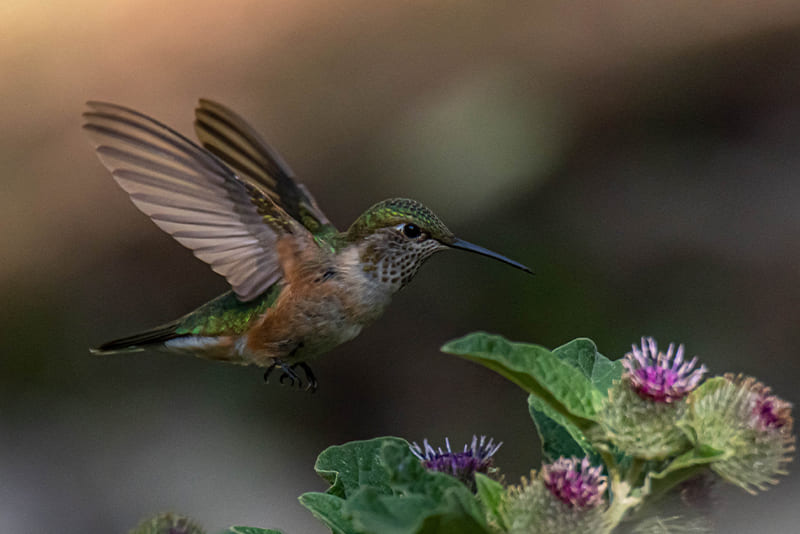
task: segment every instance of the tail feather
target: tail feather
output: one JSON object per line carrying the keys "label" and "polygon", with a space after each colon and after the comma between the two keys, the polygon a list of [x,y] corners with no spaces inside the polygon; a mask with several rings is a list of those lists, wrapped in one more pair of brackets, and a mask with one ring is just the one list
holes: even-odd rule
{"label": "tail feather", "polygon": [[151,346],[161,344],[169,340],[184,336],[176,332],[179,322],[174,322],[144,332],[121,338],[104,343],[97,347],[89,349],[91,353],[97,355],[105,355],[110,354],[142,351]]}

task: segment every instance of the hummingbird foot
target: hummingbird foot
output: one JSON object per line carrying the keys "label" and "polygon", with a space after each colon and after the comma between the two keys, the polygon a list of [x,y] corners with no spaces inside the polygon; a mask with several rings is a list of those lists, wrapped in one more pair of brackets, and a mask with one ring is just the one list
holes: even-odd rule
{"label": "hummingbird foot", "polygon": [[265,382],[269,384],[269,378],[273,370],[277,367],[281,372],[279,379],[279,384],[293,387],[296,382],[299,388],[303,388],[303,381],[296,371],[298,367],[303,370],[306,380],[306,384],[305,389],[313,393],[317,390],[318,383],[310,367],[306,363],[301,362],[289,365],[280,360],[275,359],[265,372],[264,377]]}
{"label": "hummingbird foot", "polygon": [[305,389],[313,393],[315,392],[318,386],[318,383],[313,372],[309,366],[304,362],[299,362],[293,365],[289,368],[293,371],[298,367],[302,369],[305,375],[307,383]]}

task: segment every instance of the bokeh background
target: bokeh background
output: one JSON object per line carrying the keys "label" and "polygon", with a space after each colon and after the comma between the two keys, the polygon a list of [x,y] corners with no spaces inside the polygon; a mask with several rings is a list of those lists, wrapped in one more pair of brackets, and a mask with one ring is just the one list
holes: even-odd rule
{"label": "bokeh background", "polygon": [[[2,1],[0,11],[0,532],[124,533],[145,516],[167,509],[190,515],[214,531],[236,523],[283,529],[287,534],[326,532],[295,499],[300,493],[327,487],[312,471],[316,455],[328,445],[387,434],[461,444],[477,432],[506,442],[495,459],[511,481],[539,463],[539,448],[522,393],[497,375],[437,351],[444,341],[480,329],[553,347],[578,336],[591,336],[612,359],[621,356],[642,335],[682,342],[714,372],[741,371],[759,377],[790,401],[799,402],[800,353],[800,5],[795,0],[755,2],[386,2],[74,0],[70,2]],[[454,252],[434,257],[378,323],[313,366],[322,385],[315,396],[263,383],[260,371],[151,352],[102,359],[89,356],[88,347],[177,317],[227,289],[224,281],[140,214],[94,156],[80,128],[84,100],[101,99],[136,107],[189,134],[197,97],[215,98],[240,112],[277,147],[341,229],[373,202],[396,195],[417,198],[432,207],[458,235],[531,265],[534,278],[489,260]],[[794,533],[800,520],[800,479],[790,474],[777,488],[753,498],[734,488],[720,491],[712,514],[719,532]]]}

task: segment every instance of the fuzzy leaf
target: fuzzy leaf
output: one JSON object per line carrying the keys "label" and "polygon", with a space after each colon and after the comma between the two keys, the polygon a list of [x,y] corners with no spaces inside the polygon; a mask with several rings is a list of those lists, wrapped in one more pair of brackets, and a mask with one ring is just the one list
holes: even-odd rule
{"label": "fuzzy leaf", "polygon": [[407,443],[403,439],[387,437],[361,442],[355,442],[327,449],[319,456],[316,471],[333,485],[326,493],[305,493],[299,501],[336,534],[378,533],[383,534],[455,534],[461,532],[468,534],[489,534],[483,512],[474,495],[456,478],[446,474],[426,470],[411,452]]}
{"label": "fuzzy leaf", "polygon": [[415,534],[428,533],[432,534],[461,533],[488,534],[488,529],[479,518],[474,518],[469,509],[473,507],[466,499],[474,500],[474,496],[461,493],[459,489],[451,487],[442,491],[438,498],[422,493],[403,495],[387,495],[379,494],[370,488],[365,488],[346,502],[345,511],[353,517],[353,522],[358,532],[388,534]]}
{"label": "fuzzy leaf", "polygon": [[562,456],[569,457],[575,456],[580,457],[589,456],[593,464],[598,465],[603,462],[599,455],[581,430],[560,414],[552,409],[538,397],[530,395],[528,399],[529,411],[538,431],[542,444],[543,454],[547,460],[553,461]]}
{"label": "fuzzy leaf", "polygon": [[332,486],[325,492],[345,499],[354,491],[363,486],[370,486],[381,492],[390,492],[388,485],[388,474],[381,464],[382,460],[380,454],[382,446],[386,443],[392,442],[408,448],[408,443],[400,438],[390,437],[385,437],[362,441],[354,441],[342,445],[328,447],[319,455],[315,465],[315,472]]}
{"label": "fuzzy leaf", "polygon": [[555,411],[562,415],[578,428],[588,428],[605,401],[605,396],[594,387],[582,370],[562,360],[544,347],[528,344],[511,342],[500,336],[477,332],[447,343],[442,347],[442,351],[459,356],[482,365],[500,374],[518,385],[528,392],[540,398]]}
{"label": "fuzzy leaf", "polygon": [[[532,395],[528,399],[529,411],[537,427],[542,443],[543,452],[546,458],[552,461],[561,456],[569,457],[574,456],[578,457],[589,456],[594,465],[602,463],[601,457],[591,445],[584,433],[574,424],[549,406],[536,396]],[[612,362],[599,353],[594,342],[587,338],[577,338],[553,350],[552,354],[564,362],[569,364],[579,370],[602,395],[607,396],[607,392],[615,380],[620,378],[622,371],[621,361]]]}
{"label": "fuzzy leaf", "polygon": [[702,466],[726,458],[729,454],[724,451],[717,450],[710,447],[698,447],[687,452],[675,458],[665,469],[660,472],[651,474],[651,478],[658,479],[664,478],[670,474],[680,470],[698,466]]}
{"label": "fuzzy leaf", "polygon": [[502,530],[507,530],[503,514],[501,508],[506,490],[504,486],[500,483],[481,473],[476,473],[475,480],[476,481],[477,493],[486,511],[487,517],[497,524]]}
{"label": "fuzzy leaf", "polygon": [[476,532],[471,525],[483,528],[484,515],[474,496],[459,479],[446,474],[426,470],[408,447],[392,441],[385,441],[381,450],[382,464],[389,473],[392,495],[380,494],[372,488],[364,488],[345,503],[344,512],[352,516],[354,524],[365,532],[377,532],[389,534],[412,534],[429,531],[432,525],[459,525],[466,532]]}
{"label": "fuzzy leaf", "polygon": [[577,338],[553,350],[553,354],[563,361],[579,369],[601,393],[606,394],[614,381],[620,379],[623,369],[621,360],[612,361],[598,352],[595,343],[587,338]]}
{"label": "fuzzy leaf", "polygon": [[351,520],[343,515],[342,510],[345,500],[337,496],[326,493],[312,492],[308,492],[299,497],[300,503],[309,510],[312,514],[329,528],[333,534],[359,534],[353,525]]}
{"label": "fuzzy leaf", "polygon": [[724,459],[728,456],[726,452],[707,447],[699,447],[688,451],[677,457],[665,468],[659,472],[649,472],[648,477],[648,484],[650,488],[650,496],[654,498],[667,492],[678,484],[695,476],[716,461]]}

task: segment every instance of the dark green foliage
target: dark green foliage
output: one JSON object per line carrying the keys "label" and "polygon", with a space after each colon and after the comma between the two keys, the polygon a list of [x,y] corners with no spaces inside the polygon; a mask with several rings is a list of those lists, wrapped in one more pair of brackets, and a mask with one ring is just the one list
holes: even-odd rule
{"label": "dark green foliage", "polygon": [[448,533],[487,533],[488,529],[483,511],[476,498],[462,482],[446,474],[427,471],[410,451],[408,443],[401,439],[389,437],[350,443],[329,448],[320,455],[315,468],[320,476],[332,485],[325,493],[305,493],[299,501],[336,534],[374,533],[389,534]]}
{"label": "dark green foliage", "polygon": [[[599,456],[582,431],[574,424],[547,404],[540,398],[532,394],[528,398],[529,411],[537,427],[542,443],[544,456],[550,462],[561,456],[569,457],[574,456],[578,457],[589,456],[595,466],[601,463]],[[584,338],[578,338],[552,351],[553,355],[579,370],[601,394],[605,395],[615,380],[619,380],[622,372],[622,367],[619,361],[612,362],[599,353],[591,340]]]}
{"label": "dark green foliage", "polygon": [[594,344],[587,340],[578,340],[563,347],[562,357],[539,345],[511,342],[500,336],[477,332],[443,345],[442,350],[480,364],[504,376],[544,402],[555,412],[580,430],[591,426],[607,395],[595,386],[593,380],[602,385],[608,383],[614,366],[594,351],[595,361],[590,361],[591,352],[586,343]]}

